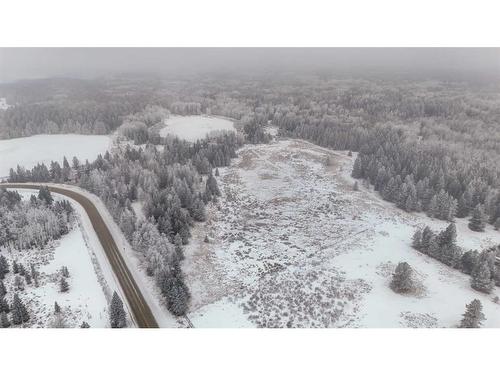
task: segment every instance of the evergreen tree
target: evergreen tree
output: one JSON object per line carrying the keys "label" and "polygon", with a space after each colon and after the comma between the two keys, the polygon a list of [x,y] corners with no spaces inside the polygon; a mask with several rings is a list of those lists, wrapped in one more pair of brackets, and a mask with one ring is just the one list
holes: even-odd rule
{"label": "evergreen tree", "polygon": [[486,319],[482,311],[482,304],[478,299],[474,299],[471,303],[466,305],[466,309],[459,327],[462,328],[480,328],[481,324]]}
{"label": "evergreen tree", "polygon": [[85,321],[84,320],[80,326],[80,328],[90,328],[90,325]]}
{"label": "evergreen tree", "polygon": [[472,272],[477,265],[479,260],[479,253],[475,250],[469,250],[462,255],[461,260],[461,268],[463,272],[469,275],[473,273]]}
{"label": "evergreen tree", "polygon": [[207,180],[206,185],[206,191],[211,192],[209,193],[213,196],[220,196],[220,191],[218,187],[217,181],[213,175],[211,174],[210,174]]}
{"label": "evergreen tree", "polygon": [[9,272],[9,267],[8,262],[5,257],[6,256],[0,255],[0,280],[2,280],[4,279],[6,274]]}
{"label": "evergreen tree", "polygon": [[25,288],[24,282],[20,275],[16,275],[14,279],[14,289],[18,291],[23,291]]}
{"label": "evergreen tree", "polygon": [[8,303],[5,299],[5,297],[0,297],[0,312],[2,312],[9,313],[10,309],[10,307]]}
{"label": "evergreen tree", "polygon": [[412,247],[417,250],[420,250],[422,246],[422,232],[419,228],[414,234],[412,238]]}
{"label": "evergreen tree", "polygon": [[433,232],[429,226],[426,226],[422,232],[421,247],[422,252],[427,253],[429,252],[429,247],[430,249],[431,242],[434,236]]}
{"label": "evergreen tree", "polygon": [[31,285],[32,281],[32,280],[31,276],[29,272],[25,272],[25,280],[27,285]]}
{"label": "evergreen tree", "polygon": [[3,311],[0,315],[0,328],[6,328],[10,327],[11,324],[6,313],[4,312]]}
{"label": "evergreen tree", "polygon": [[60,280],[59,286],[60,292],[67,292],[69,290],[69,286],[68,282],[67,282],[65,277],[61,277]]}
{"label": "evergreen tree", "polygon": [[1,279],[0,282],[0,298],[4,297],[7,293],[7,291],[3,281]]}
{"label": "evergreen tree", "polygon": [[218,177],[220,176],[219,170],[217,167],[215,171],[215,176]]}
{"label": "evergreen tree", "polygon": [[58,314],[61,313],[61,309],[57,302],[55,302],[54,305],[54,314]]}
{"label": "evergreen tree", "polygon": [[26,322],[29,321],[29,315],[25,306],[21,300],[20,299],[17,293],[15,293],[13,298],[12,309],[12,322],[14,325],[18,325]]}
{"label": "evergreen tree", "polygon": [[406,293],[411,292],[415,289],[414,283],[412,277],[413,271],[410,265],[406,262],[400,262],[397,266],[391,282],[391,287],[395,292],[400,293]]}
{"label": "evergreen tree", "polygon": [[53,198],[50,191],[47,186],[43,186],[39,189],[38,198],[38,199],[45,202],[48,206],[52,205],[53,201]]}
{"label": "evergreen tree", "polygon": [[358,181],[355,181],[353,187],[353,191],[359,191],[359,186]]}
{"label": "evergreen tree", "polygon": [[483,232],[485,228],[485,223],[486,221],[483,209],[481,205],[477,205],[474,209],[472,215],[471,219],[470,219],[468,227],[473,231],[479,232]]}
{"label": "evergreen tree", "polygon": [[31,276],[34,282],[34,286],[37,287],[39,286],[38,275],[38,273],[35,268],[33,264],[30,265],[31,272]]}
{"label": "evergreen tree", "polygon": [[14,274],[18,274],[19,272],[19,266],[17,262],[15,261],[17,260],[13,260],[13,262],[12,269]]}
{"label": "evergreen tree", "polygon": [[114,292],[110,306],[110,310],[109,315],[111,328],[123,328],[127,326],[126,318],[126,314],[123,305],[122,301],[116,292]]}
{"label": "evergreen tree", "polygon": [[61,275],[66,278],[68,278],[70,276],[69,271],[67,267],[68,266],[62,266],[61,269]]}
{"label": "evergreen tree", "polygon": [[494,286],[494,282],[492,279],[492,275],[490,270],[490,266],[487,259],[481,254],[475,267],[472,272],[471,284],[472,288],[485,293],[490,293]]}

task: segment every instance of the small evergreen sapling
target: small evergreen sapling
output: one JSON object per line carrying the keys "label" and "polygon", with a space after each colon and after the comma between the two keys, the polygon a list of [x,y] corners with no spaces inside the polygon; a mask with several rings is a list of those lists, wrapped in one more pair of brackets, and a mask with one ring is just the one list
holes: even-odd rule
{"label": "small evergreen sapling", "polygon": [[410,265],[406,262],[400,262],[396,268],[394,275],[393,273],[393,278],[391,282],[391,287],[395,292],[400,293],[408,293],[414,291],[415,287],[412,277],[413,271]]}
{"label": "small evergreen sapling", "polygon": [[59,285],[60,289],[60,292],[67,292],[69,290],[69,286],[68,282],[67,282],[65,277],[61,277]]}
{"label": "small evergreen sapling", "polygon": [[116,292],[114,292],[112,298],[109,315],[111,328],[123,328],[127,326],[126,318],[126,314],[123,305],[122,301]]}
{"label": "small evergreen sapling", "polygon": [[480,328],[480,327],[485,319],[485,316],[482,311],[482,304],[478,299],[474,299],[471,303],[466,305],[466,309],[459,327],[462,328]]}
{"label": "small evergreen sapling", "polygon": [[85,321],[84,320],[80,326],[80,328],[90,328],[90,325]]}

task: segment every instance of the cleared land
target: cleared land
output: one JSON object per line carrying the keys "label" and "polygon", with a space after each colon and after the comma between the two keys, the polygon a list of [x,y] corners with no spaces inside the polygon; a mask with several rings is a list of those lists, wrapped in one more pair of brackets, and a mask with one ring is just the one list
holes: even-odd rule
{"label": "cleared land", "polygon": [[111,138],[107,136],[81,135],[68,134],[66,135],[42,135],[4,140],[0,140],[0,178],[9,175],[10,168],[15,168],[20,165],[26,168],[31,168],[38,163],[44,163],[50,167],[50,162],[55,160],[61,162],[65,155],[70,163],[74,155],[83,163],[87,159],[92,162],[99,153],[103,153],[111,147]]}
{"label": "cleared land", "polygon": [[[186,250],[185,272],[193,295],[190,317],[196,327],[450,327],[458,325],[466,304],[476,297],[482,301],[487,319],[485,327],[500,327],[500,306],[492,300],[500,292],[497,287],[490,296],[471,290],[469,277],[417,252],[410,246],[412,234],[418,226],[427,225],[441,231],[448,223],[428,218],[422,214],[408,214],[383,201],[367,188],[355,193],[352,188],[354,182],[349,176],[356,155],[349,157],[346,152],[333,152],[302,141],[288,140],[266,145],[249,145],[242,148],[232,166],[220,170],[219,185],[223,195],[216,206],[210,208],[208,221],[195,228],[192,241]],[[407,261],[417,272],[419,291],[412,295],[398,295],[389,288],[392,273],[399,261]],[[464,220],[457,220],[458,244],[468,249],[485,248],[500,242],[500,233],[489,227],[485,233],[470,232]],[[328,155],[331,163],[325,163]]]}
{"label": "cleared land", "polygon": [[217,117],[199,116],[172,116],[165,120],[166,127],[160,131],[160,136],[175,135],[182,139],[192,142],[203,138],[207,135],[219,131],[235,131],[234,123],[229,120]]}

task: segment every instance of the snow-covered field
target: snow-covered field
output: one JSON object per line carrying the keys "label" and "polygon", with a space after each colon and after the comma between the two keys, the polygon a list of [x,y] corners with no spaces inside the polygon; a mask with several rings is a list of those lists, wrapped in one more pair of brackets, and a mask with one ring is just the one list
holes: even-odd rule
{"label": "snow-covered field", "polygon": [[63,135],[42,135],[4,140],[0,140],[0,177],[8,176],[10,168],[15,168],[18,164],[27,168],[30,168],[39,163],[43,162],[47,164],[54,160],[61,162],[65,155],[70,163],[74,155],[83,163],[87,159],[92,162],[99,153],[103,153],[111,147],[112,142],[109,136],[65,134]]}
{"label": "snow-covered field", "polygon": [[177,136],[182,139],[192,142],[203,138],[210,133],[218,131],[235,131],[234,123],[229,120],[217,117],[199,116],[172,116],[165,120],[166,127],[160,130],[160,136],[165,136],[169,134]]}
{"label": "snow-covered field", "polygon": [[[446,327],[453,327],[459,323],[467,303],[476,297],[482,301],[486,320],[485,327],[500,327],[500,305],[493,302],[493,297],[500,295],[498,287],[488,296],[470,288],[470,277],[414,250],[410,246],[412,234],[418,226],[429,225],[435,229],[444,229],[447,223],[429,218],[422,214],[408,214],[383,201],[374,193],[364,188],[358,192],[353,191],[350,173],[355,157],[321,148],[304,141],[286,140],[266,145],[244,146],[230,167],[220,169],[219,186],[223,194],[216,207],[210,207],[208,221],[199,225],[193,230],[193,237],[186,249],[185,271],[193,297],[189,316],[196,327]],[[466,220],[457,220],[458,244],[468,249],[481,249],[500,243],[500,233],[489,227],[485,233],[470,232]],[[399,261],[407,261],[417,273],[419,292],[413,295],[398,295],[388,287],[395,267]],[[324,163],[328,154],[333,162],[329,167]],[[206,234],[210,243],[203,242]]]}
{"label": "snow-covered field", "polygon": [[[109,266],[103,257],[103,251],[93,231],[91,224],[82,207],[75,202],[70,200],[74,207],[77,219],[71,231],[60,239],[49,244],[43,249],[35,249],[22,251],[5,249],[1,251],[11,263],[13,259],[29,268],[29,264],[34,264],[39,274],[39,286],[27,285],[24,291],[19,292],[19,296],[26,304],[31,317],[30,321],[26,325],[30,327],[50,327],[54,318],[54,302],[58,303],[63,313],[67,327],[79,327],[84,320],[92,327],[109,327],[108,303],[114,290],[119,291],[119,287],[113,275]],[[66,266],[70,272],[69,283],[69,290],[64,293],[60,292],[59,287],[62,266]],[[18,192],[26,199],[37,191],[23,189]],[[10,285],[15,277],[11,271],[6,277],[5,284]],[[54,199],[63,199],[58,195],[53,193]]]}

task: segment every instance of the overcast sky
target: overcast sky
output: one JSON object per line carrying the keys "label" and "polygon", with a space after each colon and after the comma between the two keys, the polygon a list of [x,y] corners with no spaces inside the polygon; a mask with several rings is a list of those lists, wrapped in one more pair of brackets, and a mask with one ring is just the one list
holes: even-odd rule
{"label": "overcast sky", "polygon": [[414,76],[418,78],[431,78],[460,79],[470,77],[479,77],[483,79],[500,78],[500,49],[414,48],[326,48],[320,49],[304,48],[134,48],[0,48],[0,82],[20,79],[43,78],[55,76],[92,77],[110,74],[133,73],[181,74],[188,73],[257,73],[261,71],[318,71],[356,75],[379,73]]}

